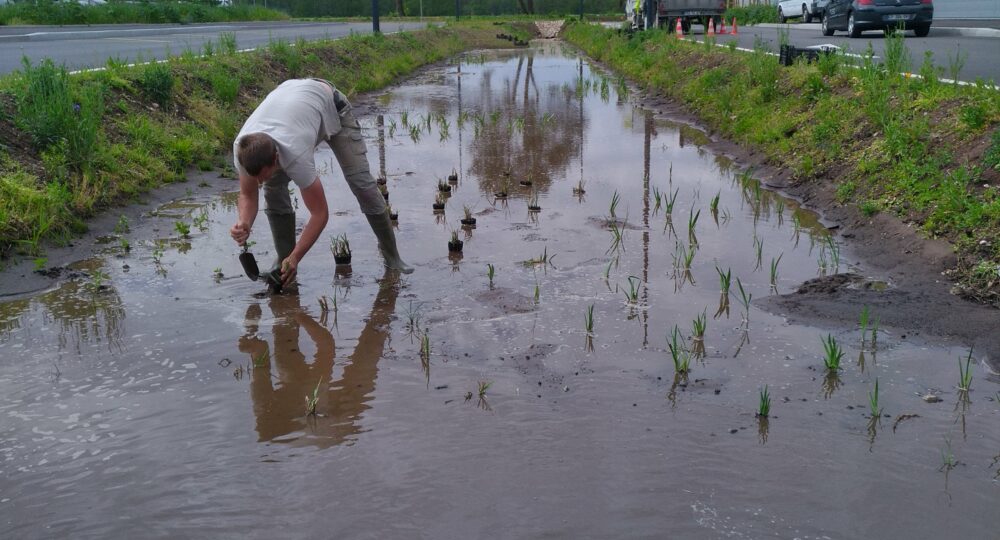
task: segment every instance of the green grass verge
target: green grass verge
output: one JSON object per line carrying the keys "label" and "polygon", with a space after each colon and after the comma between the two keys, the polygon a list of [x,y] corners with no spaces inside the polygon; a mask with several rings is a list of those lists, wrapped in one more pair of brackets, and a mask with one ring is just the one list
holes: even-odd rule
{"label": "green grass verge", "polygon": [[279,11],[248,5],[222,7],[190,2],[114,2],[98,5],[86,5],[75,2],[55,2],[48,0],[34,2],[20,1],[0,6],[0,25],[68,25],[134,23],[175,23],[184,24],[210,22],[287,20],[288,15]]}
{"label": "green grass verge", "polygon": [[129,67],[109,61],[105,70],[69,76],[64,68],[43,62],[0,79],[0,255],[37,253],[43,240],[64,240],[87,228],[82,220],[107,207],[133,200],[136,195],[165,183],[185,180],[186,168],[229,167],[224,158],[241,123],[266,94],[284,79],[308,76],[328,79],[349,95],[383,87],[423,65],[439,61],[467,49],[510,45],[494,37],[499,27],[485,21],[388,36],[353,36],[337,40],[289,43],[275,40],[266,49],[238,55],[234,36],[226,35],[197,53],[191,50],[166,62]]}
{"label": "green grass verge", "polygon": [[959,86],[938,82],[936,76],[945,70],[935,67],[929,56],[918,70],[927,79],[903,77],[905,45],[900,37],[888,39],[885,60],[889,70],[868,60],[858,69],[846,66],[843,57],[831,56],[816,64],[779,67],[776,58],[761,51],[749,53],[677,40],[663,32],[646,32],[629,35],[587,24],[568,24],[563,36],[588,54],[638,83],[664,92],[685,104],[713,129],[733,141],[763,151],[773,165],[789,168],[799,182],[822,182],[833,188],[840,203],[854,207],[864,216],[887,211],[907,222],[917,223],[928,237],[945,238],[953,243],[960,262],[952,272],[964,295],[996,304],[1000,301],[1000,93],[986,85]]}

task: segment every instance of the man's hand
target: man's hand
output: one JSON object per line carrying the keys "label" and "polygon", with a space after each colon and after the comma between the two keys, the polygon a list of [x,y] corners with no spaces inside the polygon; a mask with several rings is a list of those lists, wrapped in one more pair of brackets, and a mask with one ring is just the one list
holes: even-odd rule
{"label": "man's hand", "polygon": [[250,226],[243,222],[237,222],[230,230],[231,236],[238,245],[243,246],[248,240],[250,232]]}
{"label": "man's hand", "polygon": [[290,285],[294,279],[297,273],[297,269],[298,259],[293,255],[291,255],[283,260],[281,266],[281,272],[282,286],[286,287]]}

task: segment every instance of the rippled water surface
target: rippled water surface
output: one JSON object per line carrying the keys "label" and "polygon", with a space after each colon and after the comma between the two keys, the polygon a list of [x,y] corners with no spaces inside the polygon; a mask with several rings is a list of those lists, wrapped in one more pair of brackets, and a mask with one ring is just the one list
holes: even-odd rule
{"label": "rippled water surface", "polygon": [[[410,276],[384,275],[371,232],[327,151],[319,154],[329,173],[323,179],[334,214],[324,235],[301,265],[298,293],[270,297],[243,276],[227,229],[235,220],[234,196],[176,201],[147,218],[160,232],[150,237],[124,231],[130,252],[114,238],[74,265],[83,275],[45,293],[0,303],[0,537],[216,537],[477,538],[481,537],[860,538],[992,538],[998,531],[999,386],[973,362],[973,391],[966,402],[955,388],[965,344],[925,341],[901,328],[879,328],[877,344],[861,344],[859,327],[792,325],[754,302],[824,273],[866,268],[798,203],[778,197],[708,148],[705,133],[634,105],[619,81],[555,43],[516,52],[476,52],[388,92],[379,100],[378,115],[363,117],[372,167],[385,176],[404,258],[417,268]],[[692,321],[705,314],[704,356],[694,355],[688,377],[675,376],[667,339],[676,324],[682,349],[693,350]],[[844,367],[836,379],[824,375],[821,339],[829,334],[844,348]],[[335,271],[328,242],[346,232],[354,249],[353,266]],[[458,177],[443,215],[431,212],[437,188],[454,171]],[[271,262],[270,237],[263,215],[253,233],[258,260]],[[773,401],[769,422],[756,419],[759,391],[767,385]],[[720,270],[733,275],[728,315],[720,306]],[[883,418],[872,423],[868,403],[877,379]],[[465,244],[461,256],[449,255],[447,243],[453,230]],[[478,219],[474,229],[460,227],[463,205]],[[192,225],[188,239],[175,232],[175,220]],[[736,279],[751,299],[748,314],[741,302]],[[583,327],[589,306],[595,323],[592,336]],[[507,201],[494,198],[509,183]],[[536,195],[540,212],[527,211]]]}

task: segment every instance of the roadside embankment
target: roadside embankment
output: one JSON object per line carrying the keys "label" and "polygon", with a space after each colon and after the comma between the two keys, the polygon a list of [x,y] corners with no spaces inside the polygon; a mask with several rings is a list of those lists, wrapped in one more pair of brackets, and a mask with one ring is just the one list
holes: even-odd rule
{"label": "roadside embankment", "polygon": [[[1000,94],[988,85],[958,86],[937,81],[943,70],[928,56],[919,66],[911,66],[902,36],[888,37],[883,65],[866,58],[856,69],[841,55],[830,55],[813,64],[799,63],[786,69],[764,51],[748,52],[679,40],[663,31],[627,34],[593,25],[570,23],[562,36],[591,56],[656,94],[662,94],[681,104],[717,134],[755,155],[759,164],[780,170],[775,181],[814,206],[836,214],[836,219],[874,247],[884,242],[888,230],[919,231],[922,239],[948,241],[942,253],[940,241],[921,246],[898,244],[898,254],[885,245],[881,265],[887,267],[916,252],[926,257],[925,264],[954,278],[960,295],[996,305],[1000,304]],[[901,75],[914,70],[920,78]]]}
{"label": "roadside embankment", "polygon": [[74,2],[44,2],[12,2],[0,6],[0,25],[79,25],[135,23],[176,23],[183,24],[208,22],[257,21],[288,20],[289,16],[282,12],[254,5],[214,6],[202,3],[186,2],[151,2],[133,3],[119,2],[90,5]]}
{"label": "roadside embankment", "polygon": [[471,48],[512,46],[508,41],[495,39],[499,27],[486,21],[391,35],[361,36],[313,42],[273,41],[266,49],[240,54],[231,33],[204,47],[199,57],[190,52],[161,63],[131,66],[109,61],[104,70],[73,75],[47,61],[0,79],[0,257],[15,251],[37,256],[44,240],[66,240],[87,228],[83,220],[108,207],[133,200],[138,194],[171,182],[184,181],[191,165],[203,170],[230,167],[223,158],[243,120],[264,95],[283,80],[296,77],[328,78],[349,96],[382,87],[422,66]]}

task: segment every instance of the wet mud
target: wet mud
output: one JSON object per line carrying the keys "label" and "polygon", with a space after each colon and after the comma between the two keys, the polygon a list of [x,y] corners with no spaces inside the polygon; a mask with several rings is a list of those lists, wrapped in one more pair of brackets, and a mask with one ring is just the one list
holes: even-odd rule
{"label": "wet mud", "polygon": [[[234,181],[212,178],[202,192],[179,192],[166,204],[133,210],[126,231],[109,217],[103,230],[50,258],[53,278],[30,273],[41,287],[21,285],[18,271],[4,273],[0,325],[0,537],[314,537],[409,538],[612,537],[761,538],[990,537],[1000,524],[995,508],[1000,483],[1000,385],[977,341],[963,333],[925,330],[952,312],[898,310],[937,298],[921,295],[907,271],[874,263],[865,244],[843,236],[833,220],[766,188],[777,177],[745,172],[753,157],[730,152],[682,115],[651,107],[619,80],[555,41],[520,50],[472,52],[373,97],[359,109],[373,171],[386,180],[403,258],[417,270],[406,277],[383,270],[372,232],[327,150],[317,154],[331,212],[330,225],[299,267],[298,286],[278,296],[244,277],[228,230],[236,217]],[[262,269],[275,257],[263,214],[250,237]],[[329,243],[346,232],[354,254],[350,266],[335,266]],[[826,372],[821,342],[831,337],[844,349],[841,370]],[[960,391],[958,361],[974,346],[970,392]],[[453,172],[458,175],[442,214],[432,211],[438,187]],[[676,326],[689,372],[676,373],[669,340]],[[857,316],[866,304],[879,327],[862,335]],[[772,399],[769,418],[755,416],[765,386]],[[452,233],[465,243],[461,255],[447,252]],[[720,272],[733,276],[729,295],[720,294]],[[465,207],[478,219],[475,228],[461,227]],[[880,411],[869,410],[877,381]],[[696,319],[707,328],[696,340]]]}

